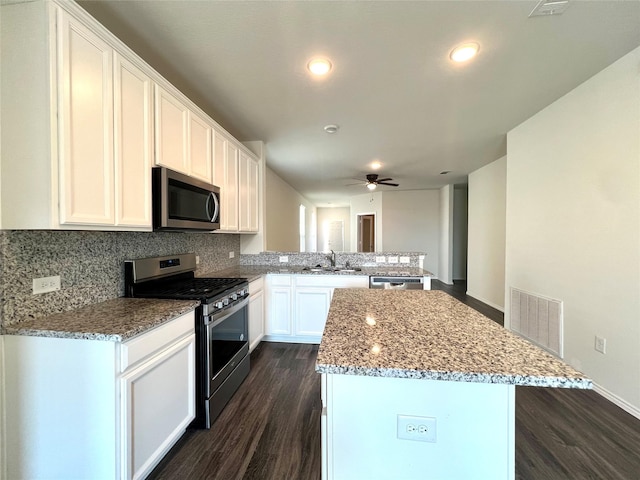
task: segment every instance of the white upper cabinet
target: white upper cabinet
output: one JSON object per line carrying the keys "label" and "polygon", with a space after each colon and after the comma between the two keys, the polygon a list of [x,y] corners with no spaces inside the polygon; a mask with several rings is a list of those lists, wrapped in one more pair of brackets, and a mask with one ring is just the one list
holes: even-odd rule
{"label": "white upper cabinet", "polygon": [[208,120],[195,112],[189,111],[189,143],[189,157],[190,163],[189,174],[194,177],[198,178],[212,184],[212,170],[213,166],[212,157],[212,128]]}
{"label": "white upper cabinet", "polygon": [[239,153],[239,230],[245,232],[258,232],[259,199],[259,164],[257,160],[249,156],[243,152]]}
{"label": "white upper cabinet", "polygon": [[213,160],[214,168],[213,183],[221,188],[221,201],[222,205],[221,226],[220,232],[257,233],[258,225],[260,187],[259,164],[258,160],[249,155],[239,143],[214,129],[214,149]]}
{"label": "white upper cabinet", "polygon": [[153,128],[152,109],[152,80],[132,63],[115,52],[114,57],[114,140],[116,187],[116,224],[134,226],[151,225],[151,172],[153,148],[152,139]]}
{"label": "white upper cabinet", "polygon": [[59,10],[58,19],[59,50],[58,55],[58,79],[61,113],[59,117],[61,162],[59,166],[60,182],[60,223],[113,225],[115,221],[113,150],[113,48],[80,23]]}
{"label": "white upper cabinet", "polygon": [[173,95],[158,85],[156,85],[155,94],[155,164],[183,173],[189,174],[188,155],[188,121],[189,111],[186,105]]}
{"label": "white upper cabinet", "polygon": [[2,229],[151,230],[150,194],[151,190],[150,166],[151,152],[150,79],[135,65],[136,57],[112,35],[74,4],[65,4],[65,10],[54,2],[30,2],[3,6],[0,18],[3,35],[1,81],[3,161],[1,167]]}

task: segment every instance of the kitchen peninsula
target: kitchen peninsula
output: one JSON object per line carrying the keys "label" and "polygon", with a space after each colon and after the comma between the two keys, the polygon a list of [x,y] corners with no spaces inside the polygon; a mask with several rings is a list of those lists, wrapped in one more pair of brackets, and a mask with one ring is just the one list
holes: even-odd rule
{"label": "kitchen peninsula", "polygon": [[442,291],[375,291],[359,289],[345,289],[335,291],[317,358],[316,371],[322,374],[322,414],[323,479],[466,479],[472,478],[513,479],[515,475],[515,386],[592,388],[592,381],[553,356],[510,332]]}

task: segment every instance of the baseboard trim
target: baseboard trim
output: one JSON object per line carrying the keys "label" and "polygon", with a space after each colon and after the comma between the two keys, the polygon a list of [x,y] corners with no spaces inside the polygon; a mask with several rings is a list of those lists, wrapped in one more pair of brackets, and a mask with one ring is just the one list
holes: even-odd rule
{"label": "baseboard trim", "polygon": [[466,295],[467,295],[477,300],[482,302],[495,309],[503,313],[504,313],[504,307],[500,306],[489,301],[469,291],[466,291]]}
{"label": "baseboard trim", "polygon": [[624,400],[618,396],[614,394],[598,384],[594,383],[594,391],[602,396],[636,418],[640,419],[640,408],[634,406]]}

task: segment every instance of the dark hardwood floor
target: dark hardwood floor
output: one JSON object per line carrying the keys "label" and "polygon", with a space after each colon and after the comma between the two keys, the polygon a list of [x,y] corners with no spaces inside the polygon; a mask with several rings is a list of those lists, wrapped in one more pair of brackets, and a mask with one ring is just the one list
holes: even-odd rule
{"label": "dark hardwood floor", "polygon": [[[210,430],[189,431],[148,478],[156,479],[320,480],[321,476],[320,421],[320,376],[313,371],[318,346],[262,342],[251,355],[251,373]],[[592,391],[516,387],[516,479],[521,480],[584,480],[588,479],[617,480],[640,480],[640,421]],[[502,313],[464,295],[465,286],[460,284],[452,286],[434,282],[433,288],[444,290],[502,324]]]}

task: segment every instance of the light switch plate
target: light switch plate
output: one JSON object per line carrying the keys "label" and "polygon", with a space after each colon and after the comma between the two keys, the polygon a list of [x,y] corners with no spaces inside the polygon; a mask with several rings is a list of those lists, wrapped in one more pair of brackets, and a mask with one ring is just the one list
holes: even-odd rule
{"label": "light switch plate", "polygon": [[288,260],[289,262],[288,256],[279,256],[279,262],[282,263],[288,263]]}
{"label": "light switch plate", "polygon": [[388,263],[393,264],[397,264],[398,262],[398,256],[389,256],[388,259]]}
{"label": "light switch plate", "polygon": [[410,262],[410,257],[405,256],[401,256],[399,259],[401,264],[409,264]]}
{"label": "light switch plate", "polygon": [[375,262],[378,263],[386,263],[386,257],[384,256],[376,256],[375,258]]}

